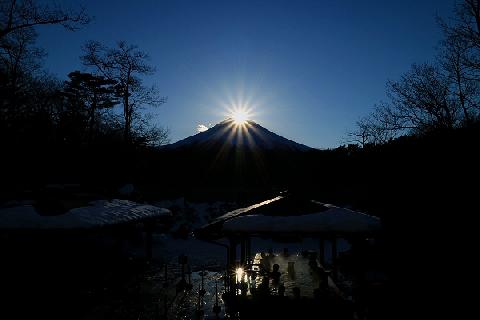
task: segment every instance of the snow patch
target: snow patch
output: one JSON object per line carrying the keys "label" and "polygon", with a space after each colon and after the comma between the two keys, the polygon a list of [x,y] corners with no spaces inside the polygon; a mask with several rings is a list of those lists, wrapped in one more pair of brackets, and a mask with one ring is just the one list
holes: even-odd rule
{"label": "snow patch", "polygon": [[170,215],[170,211],[166,209],[150,205],[145,205],[126,200],[114,199],[110,201],[106,200],[99,200],[91,202],[89,206],[71,209],[66,214],[55,216],[45,216],[39,215],[33,206],[29,205],[0,209],[0,229],[67,229],[88,228],[112,225],[161,216]]}

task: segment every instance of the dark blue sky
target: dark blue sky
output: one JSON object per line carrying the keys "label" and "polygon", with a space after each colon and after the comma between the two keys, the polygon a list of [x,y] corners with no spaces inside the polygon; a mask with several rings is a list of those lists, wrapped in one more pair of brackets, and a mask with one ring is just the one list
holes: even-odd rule
{"label": "dark blue sky", "polygon": [[112,46],[119,39],[137,45],[149,54],[158,72],[147,79],[147,83],[155,83],[163,95],[168,96],[168,103],[155,110],[155,122],[170,128],[172,142],[194,134],[198,124],[214,124],[225,118],[225,106],[234,102],[248,102],[255,112],[253,120],[276,133],[313,147],[325,148],[338,146],[359,117],[368,114],[374,104],[385,98],[385,84],[388,79],[396,79],[415,62],[432,61],[441,34],[434,16],[451,17],[454,0],[350,1],[327,0],[309,1],[183,1],[179,0],[163,1],[146,0],[84,1],[60,1],[73,8],[82,3],[96,20],[82,30],[72,33],[58,27],[39,27],[39,45],[47,49],[46,68],[63,79],[71,71],[82,68],[79,58],[82,44],[88,40],[98,40]]}

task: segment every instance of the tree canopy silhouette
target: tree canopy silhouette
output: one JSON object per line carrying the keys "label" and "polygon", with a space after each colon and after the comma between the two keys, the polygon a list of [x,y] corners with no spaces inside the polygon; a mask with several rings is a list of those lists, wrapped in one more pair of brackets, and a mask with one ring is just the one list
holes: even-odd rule
{"label": "tree canopy silhouette", "polygon": [[79,71],[74,71],[68,75],[70,80],[65,83],[65,88],[63,93],[67,100],[68,104],[82,112],[83,111],[86,115],[88,125],[88,141],[92,141],[93,137],[99,126],[97,114],[104,109],[108,109],[114,107],[118,102],[115,92],[116,81],[108,79],[102,76],[97,76],[90,73],[83,73]]}
{"label": "tree canopy silhouette", "polygon": [[363,146],[369,144],[380,144],[405,134],[424,134],[433,131],[471,126],[480,120],[480,0],[465,0],[456,5],[454,21],[438,20],[444,36],[439,46],[438,54],[433,63],[413,64],[410,70],[403,74],[399,80],[387,82],[387,100],[376,105],[372,113],[357,122],[356,129],[348,134],[350,140]]}
{"label": "tree canopy silhouette", "polygon": [[46,25],[57,24],[62,26],[69,30],[76,30],[83,25],[89,23],[91,19],[83,8],[77,11],[69,10],[57,5],[50,6],[45,4],[41,5],[32,0],[2,0],[0,3],[0,39],[11,33],[19,30],[30,29],[35,26],[40,25]]}
{"label": "tree canopy silhouette", "polygon": [[143,85],[142,76],[151,75],[155,71],[154,67],[148,64],[148,56],[145,52],[138,50],[137,46],[127,44],[125,41],[119,41],[116,47],[110,48],[104,46],[98,42],[94,41],[90,41],[84,45],[84,54],[81,58],[85,65],[93,68],[99,74],[110,80],[116,81],[116,91],[122,102],[123,106],[124,128],[124,138],[126,142],[131,142],[132,138],[132,127],[135,120],[142,117],[137,111],[143,106],[148,105],[157,106],[166,102],[166,97],[160,96],[158,90],[154,87],[147,87]]}

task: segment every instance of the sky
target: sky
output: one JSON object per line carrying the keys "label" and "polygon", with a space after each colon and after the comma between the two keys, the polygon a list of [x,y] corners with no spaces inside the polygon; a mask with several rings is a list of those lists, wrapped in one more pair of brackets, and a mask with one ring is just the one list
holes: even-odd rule
{"label": "sky", "polygon": [[155,74],[144,79],[147,85],[155,84],[161,94],[168,97],[168,101],[160,107],[144,111],[152,113],[155,124],[169,129],[172,143],[196,133],[198,126],[211,126],[227,118],[229,109],[244,105],[252,110],[252,119],[269,130],[288,138],[315,148],[333,148],[345,143],[346,133],[354,128],[357,120],[370,112],[375,104],[385,99],[385,83],[397,79],[410,68],[411,64],[432,61],[441,35],[435,16],[448,17],[452,15],[455,0],[413,0],[391,1],[320,0],[314,1],[299,0],[245,1],[119,0],[113,1],[79,0],[56,1],[66,7],[77,8],[82,4],[95,20],[77,32],[70,32],[58,26],[42,26],[37,29],[39,34],[38,45],[46,49],[45,68],[63,80],[73,70],[87,70],[81,64],[82,45],[89,40],[96,40],[113,47],[117,41],[124,40],[149,54],[151,63],[156,69]]}

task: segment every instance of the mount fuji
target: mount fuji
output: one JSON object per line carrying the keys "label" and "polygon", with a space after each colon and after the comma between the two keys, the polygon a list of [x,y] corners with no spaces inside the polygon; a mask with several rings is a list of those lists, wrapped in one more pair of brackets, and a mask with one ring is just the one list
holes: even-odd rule
{"label": "mount fuji", "polygon": [[270,131],[253,121],[249,120],[242,124],[237,124],[231,119],[227,119],[204,131],[164,147],[167,149],[201,149],[205,151],[221,147],[231,149],[239,148],[254,151],[258,150],[275,151],[285,151],[302,152],[315,150],[307,146],[288,139]]}

